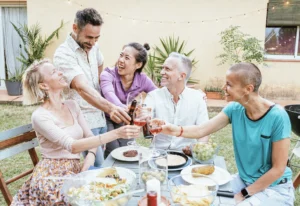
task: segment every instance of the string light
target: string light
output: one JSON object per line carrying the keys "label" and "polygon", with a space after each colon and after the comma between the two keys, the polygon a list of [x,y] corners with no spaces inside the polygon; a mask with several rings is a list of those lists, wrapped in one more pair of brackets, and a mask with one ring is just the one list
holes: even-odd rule
{"label": "string light", "polygon": [[[109,16],[113,16],[119,18],[120,20],[124,19],[131,20],[134,22],[138,21],[143,22],[147,24],[149,24],[149,22],[154,22],[162,24],[164,23],[167,24],[171,24],[182,23],[190,25],[193,23],[202,23],[202,24],[206,22],[214,22],[212,21],[219,22],[220,20],[224,20],[228,19],[232,20],[234,17],[238,17],[242,16],[246,17],[249,14],[254,14],[256,11],[259,15],[260,13],[260,11],[268,10],[268,8],[263,8],[256,10],[245,13],[220,18],[204,20],[190,21],[177,22],[175,21],[153,21],[146,19],[138,19],[130,17],[121,16],[117,14],[107,12],[99,10],[100,14],[102,12],[104,13],[106,17]],[[66,0],[68,4],[75,4],[82,8],[83,7],[85,6],[80,3],[76,2],[76,0]],[[286,1],[282,3],[277,3],[279,4],[290,5],[290,1]],[[275,10],[275,6],[272,6],[271,10]]]}

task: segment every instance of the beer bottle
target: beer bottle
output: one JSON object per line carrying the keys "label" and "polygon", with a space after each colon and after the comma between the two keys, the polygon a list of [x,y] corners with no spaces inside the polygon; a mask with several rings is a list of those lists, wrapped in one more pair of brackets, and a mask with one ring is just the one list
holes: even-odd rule
{"label": "beer bottle", "polygon": [[[145,139],[149,139],[153,138],[153,136],[150,132],[149,130],[148,121],[147,122],[143,127],[143,134]],[[142,104],[142,107],[146,107],[146,104]]]}
{"label": "beer bottle", "polygon": [[131,118],[130,125],[133,125],[134,124],[133,119],[133,114],[135,109],[137,105],[137,101],[135,100],[133,100],[130,107],[128,114]]}

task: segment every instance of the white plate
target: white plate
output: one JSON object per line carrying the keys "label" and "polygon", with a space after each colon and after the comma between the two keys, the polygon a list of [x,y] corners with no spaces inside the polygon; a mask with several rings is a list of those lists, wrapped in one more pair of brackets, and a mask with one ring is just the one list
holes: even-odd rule
{"label": "white plate", "polygon": [[[210,175],[206,175],[216,181],[219,185],[221,185],[225,184],[231,180],[231,176],[229,172],[219,167],[215,166],[215,171]],[[205,184],[205,178],[201,178],[201,177],[194,178],[191,174],[192,168],[196,167],[207,166],[205,165],[192,165],[194,166],[187,167],[181,171],[181,175],[186,174],[188,174],[181,177],[187,182],[191,184]]]}
{"label": "white plate", "polygon": [[138,159],[138,155],[134,157],[126,157],[122,154],[126,151],[131,150],[139,150],[144,154],[142,155],[146,154],[145,155],[149,152],[151,151],[148,148],[140,146],[137,148],[136,148],[132,146],[123,146],[125,147],[120,147],[116,149],[114,149],[111,153],[112,157],[118,160],[125,161],[130,161],[128,162],[136,161],[140,160]]}
{"label": "white plate", "polygon": [[185,165],[182,166],[177,168],[169,169],[167,170],[170,171],[175,171],[182,170],[187,167],[191,165],[192,165],[193,162],[192,159],[188,156],[187,155],[188,159]]}
{"label": "white plate", "polygon": [[[168,171],[178,171],[184,169],[184,168],[189,166],[192,165],[193,162],[191,158],[187,156],[188,158],[188,159],[185,165],[182,166],[177,168],[168,169]],[[156,169],[157,167],[153,161],[149,161],[148,163],[151,168],[155,168]]]}
{"label": "white plate", "polygon": [[[133,171],[126,168],[120,167],[115,167],[117,171],[118,175],[119,173],[120,178],[124,179],[124,178],[126,179],[126,183],[130,184],[135,181],[136,177],[136,175]],[[106,168],[102,168],[98,169],[90,170],[80,173],[81,177],[83,177],[87,179],[92,179],[94,181],[96,180],[101,181],[107,178],[102,178],[96,177]],[[106,179],[110,179],[112,178],[108,178]],[[106,167],[109,168],[111,167]]]}

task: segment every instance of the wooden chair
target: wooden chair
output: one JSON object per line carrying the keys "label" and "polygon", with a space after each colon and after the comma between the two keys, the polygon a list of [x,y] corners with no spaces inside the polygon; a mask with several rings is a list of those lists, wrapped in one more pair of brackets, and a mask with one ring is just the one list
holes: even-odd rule
{"label": "wooden chair", "polygon": [[300,171],[295,178],[293,182],[293,185],[295,189],[295,191],[300,184]]}
{"label": "wooden chair", "polygon": [[[34,147],[38,146],[38,142],[34,131],[31,124],[26,125],[22,126],[6,131],[0,132],[0,160],[8,158],[15,155],[27,150],[28,151],[34,166],[38,163],[39,160]],[[5,200],[8,205],[10,205],[12,201],[12,196],[8,189],[7,185],[33,172],[33,168],[20,174],[12,178],[5,181],[2,173],[0,168],[0,188]]]}

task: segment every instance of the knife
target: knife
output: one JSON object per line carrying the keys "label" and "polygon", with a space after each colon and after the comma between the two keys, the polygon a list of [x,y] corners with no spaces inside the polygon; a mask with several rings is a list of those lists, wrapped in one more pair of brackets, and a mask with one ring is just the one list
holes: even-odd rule
{"label": "knife", "polygon": [[217,192],[217,196],[227,197],[232,198],[234,197],[234,193],[230,191],[226,191],[222,190],[223,191],[218,190]]}

